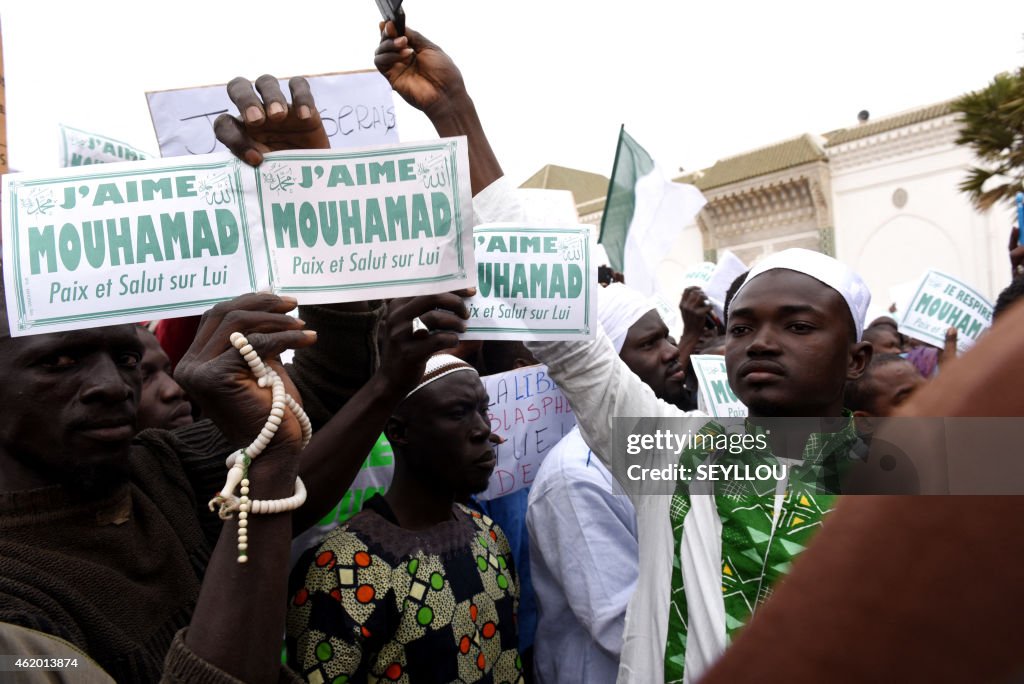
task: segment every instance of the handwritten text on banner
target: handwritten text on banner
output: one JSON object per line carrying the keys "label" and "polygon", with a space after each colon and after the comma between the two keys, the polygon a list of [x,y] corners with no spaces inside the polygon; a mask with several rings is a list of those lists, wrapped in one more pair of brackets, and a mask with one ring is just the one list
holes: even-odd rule
{"label": "handwritten text on banner", "polygon": [[[365,71],[312,76],[306,77],[333,149],[372,146],[399,142],[391,88],[387,80],[376,71]],[[165,157],[205,154],[226,150],[215,138],[213,125],[219,114],[237,115],[237,109],[228,96],[225,86],[221,84],[200,87],[150,92],[146,94],[161,154]],[[286,98],[290,101],[288,78],[278,82]]]}
{"label": "handwritten text on banner", "polygon": [[497,462],[486,491],[478,496],[482,501],[497,498],[530,486],[544,458],[553,446],[575,426],[575,419],[567,400],[549,376],[547,366],[537,365],[488,376],[482,378],[490,399],[488,413],[491,430],[504,438],[505,442],[494,447]]}

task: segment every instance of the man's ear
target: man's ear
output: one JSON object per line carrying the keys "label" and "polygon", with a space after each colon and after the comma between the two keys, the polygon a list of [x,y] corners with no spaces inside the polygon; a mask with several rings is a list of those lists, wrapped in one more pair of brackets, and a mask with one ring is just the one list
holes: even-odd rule
{"label": "man's ear", "polygon": [[407,424],[404,418],[393,415],[387,419],[384,429],[384,432],[387,439],[392,445],[401,447],[407,445]]}
{"label": "man's ear", "polygon": [[848,368],[846,377],[848,381],[859,379],[864,373],[872,358],[873,352],[873,348],[870,342],[861,342],[850,345],[850,350]]}

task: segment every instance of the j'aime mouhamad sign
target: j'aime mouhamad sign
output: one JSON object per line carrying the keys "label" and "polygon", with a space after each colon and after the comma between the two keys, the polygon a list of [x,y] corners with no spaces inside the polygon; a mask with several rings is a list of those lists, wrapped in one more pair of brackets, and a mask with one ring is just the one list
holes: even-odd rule
{"label": "j'aime mouhamad sign", "polygon": [[251,291],[268,290],[310,303],[354,301],[454,290],[475,283],[471,198],[465,137],[357,150],[294,151],[268,154],[257,170],[224,153],[68,169],[44,174],[4,175],[2,208],[4,275],[11,335],[23,335],[201,313],[217,302]]}

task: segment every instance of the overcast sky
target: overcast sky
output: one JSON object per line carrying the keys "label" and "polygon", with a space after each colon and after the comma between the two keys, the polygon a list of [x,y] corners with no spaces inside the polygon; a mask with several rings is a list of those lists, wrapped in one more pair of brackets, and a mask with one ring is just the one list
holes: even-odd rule
{"label": "overcast sky", "polygon": [[[409,24],[446,49],[460,67],[506,174],[518,183],[549,162],[609,175],[620,123],[666,168],[696,170],[724,157],[808,132],[819,133],[854,124],[858,110],[869,109],[873,118],[946,99],[985,85],[995,73],[1024,63],[1024,3],[1020,0],[937,1],[897,0],[837,3],[792,1],[697,2],[528,0],[501,3],[476,0],[405,0]],[[379,16],[373,0],[344,0],[332,2],[140,2],[60,3],[41,0],[0,0],[10,164],[19,170],[43,170],[58,164],[58,122],[108,135],[154,153],[158,152],[144,92],[202,85],[268,73],[284,76],[371,68]],[[405,142],[434,136],[422,115],[403,104],[397,107],[398,128]]]}

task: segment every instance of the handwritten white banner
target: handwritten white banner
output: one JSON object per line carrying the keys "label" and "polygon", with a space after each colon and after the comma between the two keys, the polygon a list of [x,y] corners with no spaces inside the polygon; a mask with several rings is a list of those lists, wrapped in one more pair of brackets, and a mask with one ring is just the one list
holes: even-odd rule
{"label": "handwritten white banner", "polygon": [[497,498],[530,486],[544,458],[553,446],[576,425],[567,399],[549,377],[546,365],[538,365],[482,377],[490,398],[488,411],[491,430],[507,440],[502,444],[495,446],[497,462],[487,490],[478,496],[482,501]]}
{"label": "handwritten white banner", "polygon": [[[333,149],[372,146],[399,142],[391,86],[376,70],[309,76],[307,78]],[[147,92],[147,98],[162,157],[213,153],[225,149],[214,137],[213,123],[222,112],[237,116],[237,109],[228,97],[225,84],[192,88]],[[281,90],[290,101],[288,78],[280,81]]]}

